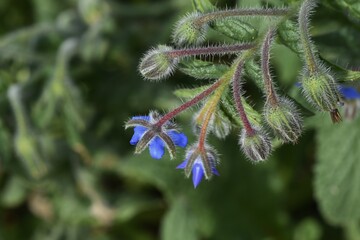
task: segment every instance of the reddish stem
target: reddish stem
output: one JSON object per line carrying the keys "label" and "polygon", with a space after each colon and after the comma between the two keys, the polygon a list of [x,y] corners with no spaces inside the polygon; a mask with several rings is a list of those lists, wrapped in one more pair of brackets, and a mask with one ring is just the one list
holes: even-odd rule
{"label": "reddish stem", "polygon": [[167,52],[169,56],[174,58],[179,57],[191,56],[202,55],[214,55],[219,54],[236,53],[240,51],[249,49],[254,47],[256,45],[252,43],[243,43],[241,44],[228,45],[220,46],[213,46],[197,48],[191,48],[179,49]]}
{"label": "reddish stem", "polygon": [[267,34],[265,38],[264,42],[262,46],[261,57],[261,66],[263,75],[265,90],[267,97],[267,99],[272,106],[274,106],[278,105],[278,101],[276,93],[274,89],[273,83],[270,71],[270,66],[269,68],[270,62],[270,51],[271,43],[273,39],[275,33],[274,30],[270,30]]}
{"label": "reddish stem", "polygon": [[232,81],[233,85],[233,95],[237,110],[241,120],[248,135],[251,136],[255,134],[255,131],[251,125],[247,117],[245,110],[243,106],[240,91],[241,93],[241,85],[240,83],[241,79],[241,75],[244,63],[243,59],[242,61],[240,61],[235,70]]}
{"label": "reddish stem", "polygon": [[165,115],[155,124],[158,127],[160,127],[168,121],[175,117],[176,115],[190,107],[196,104],[206,97],[210,95],[213,91],[219,87],[223,81],[223,79],[220,79],[217,81],[207,89],[201,93],[199,94],[189,101],[181,105]]}

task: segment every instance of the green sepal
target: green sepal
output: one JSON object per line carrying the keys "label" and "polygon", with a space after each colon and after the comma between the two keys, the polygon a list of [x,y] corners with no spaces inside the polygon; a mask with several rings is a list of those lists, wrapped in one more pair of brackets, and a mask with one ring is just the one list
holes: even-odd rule
{"label": "green sepal", "polygon": [[211,26],[213,29],[232,39],[239,41],[253,41],[258,36],[258,32],[256,28],[249,24],[236,18],[228,18],[225,20],[219,20],[214,22]]}
{"label": "green sepal", "polygon": [[229,66],[225,64],[216,63],[195,59],[191,59],[193,60],[183,61],[180,66],[179,70],[188,75],[197,79],[217,79],[221,77],[229,68]]}

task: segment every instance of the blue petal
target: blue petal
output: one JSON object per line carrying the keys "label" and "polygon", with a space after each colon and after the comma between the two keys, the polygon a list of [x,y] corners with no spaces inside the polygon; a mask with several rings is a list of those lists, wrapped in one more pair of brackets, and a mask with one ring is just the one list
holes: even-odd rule
{"label": "blue petal", "polygon": [[348,86],[340,86],[339,89],[342,95],[347,99],[356,99],[360,98],[360,94],[357,90],[356,88]]}
{"label": "blue petal", "polygon": [[133,119],[131,120],[143,120],[150,121],[150,117],[148,116],[135,116],[131,118]]}
{"label": "blue petal", "polygon": [[165,146],[163,141],[159,137],[155,137],[150,143],[149,145],[149,149],[151,157],[155,159],[161,159],[165,152]]}
{"label": "blue petal", "polygon": [[186,135],[182,133],[178,133],[177,131],[168,131],[167,133],[173,141],[175,145],[183,148],[186,147],[186,146],[188,142],[187,136]]}
{"label": "blue petal", "polygon": [[215,167],[212,167],[212,173],[218,176],[220,176],[219,172],[218,171]]}
{"label": "blue petal", "polygon": [[192,174],[192,178],[194,186],[195,189],[201,181],[204,175],[204,172],[202,164],[198,163],[196,163],[193,165]]}
{"label": "blue petal", "polygon": [[186,167],[187,161],[187,160],[183,161],[182,163],[175,168],[177,169],[184,169]]}
{"label": "blue petal", "polygon": [[295,86],[301,88],[302,87],[302,83],[301,82],[297,82],[296,81]]}
{"label": "blue petal", "polygon": [[131,146],[132,145],[136,145],[141,138],[144,133],[148,129],[142,126],[136,126],[134,129],[134,133],[130,141]]}

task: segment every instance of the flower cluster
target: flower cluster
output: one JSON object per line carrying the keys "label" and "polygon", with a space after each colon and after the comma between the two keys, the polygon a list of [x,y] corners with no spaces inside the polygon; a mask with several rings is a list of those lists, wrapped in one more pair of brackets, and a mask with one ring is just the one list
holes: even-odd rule
{"label": "flower cluster", "polygon": [[[159,45],[146,53],[139,64],[139,71],[146,80],[156,81],[168,78],[177,68],[192,77],[218,79],[210,85],[187,91],[188,101],[162,116],[155,111],[146,116],[133,117],[126,124],[126,128],[134,126],[134,134],[130,141],[131,145],[136,145],[135,153],[140,153],[148,147],[152,158],[161,159],[167,148],[171,158],[175,158],[176,146],[184,148],[187,144],[187,137],[179,131],[173,120],[178,114],[200,103],[202,107],[193,116],[193,129],[198,141],[186,149],[185,160],[176,168],[184,170],[186,177],[192,176],[193,186],[197,187],[202,179],[210,179],[214,175],[220,175],[216,168],[219,163],[218,155],[207,142],[208,135],[212,133],[220,138],[224,138],[233,129],[238,129],[240,149],[249,160],[255,163],[266,160],[271,154],[273,146],[272,142],[276,138],[283,143],[296,143],[303,130],[302,117],[297,102],[278,90],[270,69],[271,47],[280,30],[279,26],[297,12],[296,6],[292,8],[259,8],[218,10],[212,5],[208,12],[197,12],[188,14],[177,23],[172,36],[175,46]],[[343,85],[339,86],[334,76],[317,55],[315,47],[311,41],[309,31],[309,15],[315,6],[313,0],[305,0],[300,7],[298,13],[298,30],[299,39],[297,48],[302,50],[300,56],[304,64],[304,69],[299,77],[302,92],[306,100],[313,105],[316,110],[329,112],[333,123],[342,121],[339,108],[344,99],[346,107],[356,102],[359,106],[360,93],[355,88]],[[263,93],[264,104],[263,113],[259,113],[248,104],[243,88],[244,75],[249,79],[254,80]],[[202,46],[210,28],[232,38],[236,43]],[[260,30],[253,28],[250,22],[246,22],[247,31],[243,31],[240,25],[254,16],[270,18],[277,18],[267,28]],[[225,65],[208,61],[208,56],[221,58],[225,55],[232,60]],[[348,109],[344,116],[351,118],[355,112]],[[251,37],[245,35],[251,33]]]}

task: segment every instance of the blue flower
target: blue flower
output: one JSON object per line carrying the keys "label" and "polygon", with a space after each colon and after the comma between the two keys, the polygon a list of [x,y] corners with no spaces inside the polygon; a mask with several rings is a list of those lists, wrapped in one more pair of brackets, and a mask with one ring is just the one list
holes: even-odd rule
{"label": "blue flower", "polygon": [[354,87],[350,86],[340,85],[339,88],[339,90],[343,96],[346,100],[351,100],[360,99],[360,92]]}
{"label": "blue flower", "polygon": [[185,169],[185,174],[188,178],[192,174],[192,180],[195,189],[203,178],[208,179],[213,175],[219,176],[219,173],[215,167],[217,163],[216,159],[216,155],[214,151],[207,147],[203,153],[199,152],[199,150],[194,147],[187,151],[186,158],[181,164],[177,166],[177,169]]}
{"label": "blue flower", "polygon": [[187,143],[187,138],[185,134],[179,132],[176,128],[174,124],[170,122],[166,123],[159,128],[155,125],[157,121],[160,117],[156,112],[152,112],[147,116],[138,116],[134,117],[126,123],[126,127],[134,127],[134,133],[130,141],[130,145],[136,145],[136,149],[135,153],[141,153],[148,145],[151,157],[155,159],[161,159],[165,152],[165,146],[168,150],[172,159],[174,156],[176,151],[175,146],[186,147]]}

